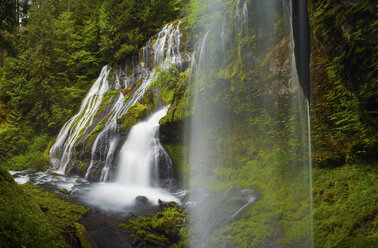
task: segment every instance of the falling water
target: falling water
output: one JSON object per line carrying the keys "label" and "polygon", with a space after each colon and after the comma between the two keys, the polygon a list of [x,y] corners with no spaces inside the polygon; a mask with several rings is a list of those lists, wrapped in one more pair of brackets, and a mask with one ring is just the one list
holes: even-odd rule
{"label": "falling water", "polygon": [[195,47],[191,80],[194,85],[192,102],[194,111],[189,130],[190,142],[189,150],[190,172],[190,205],[192,236],[191,247],[312,247],[311,184],[310,147],[306,98],[299,83],[294,52],[294,43],[289,12],[291,7],[287,5],[287,1],[207,1],[210,9],[199,15],[204,26],[198,29],[202,37]]}
{"label": "falling water", "polygon": [[[119,153],[117,169],[117,176],[114,183],[103,183],[92,186],[83,196],[84,200],[90,204],[106,211],[120,211],[130,210],[130,206],[136,205],[138,208],[145,207],[145,204],[157,205],[159,201],[173,201],[180,202],[179,199],[160,187],[160,180],[158,167],[160,158],[168,155],[162,146],[159,139],[159,120],[167,114],[168,106],[155,113],[145,121],[141,121],[131,128],[130,132]],[[173,171],[172,165],[170,162],[165,166],[166,174]],[[138,197],[146,200],[142,205],[138,205]]]}
{"label": "falling water", "polygon": [[103,95],[109,88],[109,83],[106,79],[108,75],[109,71],[109,66],[104,66],[101,72],[99,77],[96,81],[92,86],[89,92],[81,104],[79,112],[74,116],[64,125],[59,134],[55,143],[50,150],[52,167],[56,170],[61,173],[65,172],[66,167],[71,160],[74,156],[74,146],[79,138],[80,134],[86,131],[86,127],[92,123],[94,115],[102,100]]}
{"label": "falling water", "polygon": [[168,107],[166,107],[155,113],[146,121],[141,122],[132,127],[126,141],[123,145],[120,151],[120,156],[118,164],[118,169],[116,182],[128,186],[154,187],[158,186],[158,165],[161,146],[158,135],[159,120],[167,114]]}

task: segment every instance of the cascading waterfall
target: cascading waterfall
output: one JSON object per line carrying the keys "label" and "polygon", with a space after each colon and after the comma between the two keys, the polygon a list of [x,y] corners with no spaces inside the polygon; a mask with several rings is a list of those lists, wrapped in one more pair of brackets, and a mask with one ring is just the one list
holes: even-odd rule
{"label": "cascading waterfall", "polygon": [[[181,41],[180,23],[166,25],[158,34],[155,42],[148,41],[140,57],[143,62],[132,61],[123,69],[114,69],[109,66],[103,67],[100,75],[81,104],[79,112],[66,123],[60,132],[55,143],[50,150],[52,169],[62,174],[78,174],[91,181],[112,181],[115,177],[115,160],[120,144],[125,138],[125,132],[122,128],[121,118],[137,103],[142,100],[145,93],[155,78],[155,67],[169,68],[173,65],[180,69],[191,58],[180,51]],[[167,158],[167,154],[162,154],[164,149],[155,149],[160,155]],[[126,100],[124,91],[132,91]],[[88,156],[90,156],[89,162],[84,162]],[[131,65],[133,72],[129,75]],[[165,158],[169,165],[170,160]]]}
{"label": "cascading waterfall", "polygon": [[63,174],[69,162],[73,159],[74,155],[74,146],[79,138],[82,131],[86,132],[86,126],[92,123],[95,112],[101,103],[102,98],[105,92],[108,91],[110,85],[106,78],[109,72],[109,66],[104,66],[101,72],[99,77],[96,81],[91,88],[89,92],[81,104],[79,112],[74,116],[64,125],[59,134],[55,143],[52,147],[50,151],[51,162],[53,169],[54,169]]}
{"label": "cascading waterfall", "polygon": [[168,106],[154,113],[147,121],[140,122],[131,129],[127,139],[121,148],[116,182],[128,186],[154,187],[158,187],[158,163],[160,150],[165,153],[161,146],[158,135],[159,120],[167,114]]}
{"label": "cascading waterfall", "polygon": [[[137,211],[146,206],[145,204],[157,205],[159,201],[173,201],[180,202],[179,199],[163,189],[159,187],[159,173],[158,169],[160,156],[167,156],[166,152],[160,143],[158,135],[159,120],[167,114],[168,106],[153,114],[146,120],[138,123],[132,127],[126,140],[121,148],[118,163],[116,180],[112,183],[102,183],[93,185],[83,194],[82,198],[91,205],[96,206],[102,210],[116,212],[124,212],[131,209],[131,207],[136,204],[138,209],[132,211]],[[137,199],[143,199],[143,205],[138,205]],[[167,170],[172,170],[172,164],[169,162]]]}
{"label": "cascading waterfall", "polygon": [[125,128],[125,117],[137,108],[153,84],[160,67],[169,70],[173,64],[184,75],[189,65],[189,94],[192,99],[187,131],[189,172],[187,190],[189,197],[181,197],[191,216],[191,247],[312,247],[311,190],[310,140],[308,106],[299,81],[295,58],[292,24],[290,19],[291,1],[205,0],[210,8],[204,13],[200,13],[201,22],[194,37],[201,37],[195,43],[191,57],[182,51],[183,41],[179,23],[166,25],[154,38],[147,42],[138,59],[131,59],[125,68],[104,67],[99,77],[82,103],[79,112],[65,124],[50,152],[53,169],[62,174],[75,174],[100,183],[92,183],[82,195],[85,201],[106,211],[127,211],[131,205],[156,205],[160,201],[181,201],[166,190],[172,188],[171,175],[163,178],[160,172],[163,163],[168,174],[172,174],[172,163],[158,136],[159,122],[170,109],[173,113],[178,106],[162,108]]}
{"label": "cascading waterfall", "polygon": [[129,130],[122,126],[130,111],[136,108],[138,104],[143,103],[143,98],[156,78],[155,68],[170,69],[173,65],[180,70],[185,69],[191,58],[185,53],[181,52],[181,39],[180,22],[167,25],[158,33],[154,42],[148,40],[140,55],[140,62],[134,58],[127,62],[125,68],[112,68],[108,66],[103,67],[100,76],[96,81],[82,103],[79,112],[64,125],[50,151],[50,157],[53,170],[61,174],[74,174],[79,175],[90,181],[98,181],[103,183],[92,183],[78,193],[81,199],[89,204],[105,211],[121,212],[140,210],[141,206],[136,209],[132,210],[132,206],[138,203],[137,198],[145,199],[144,205],[157,205],[159,200],[180,202],[180,200],[167,191],[174,188],[173,169],[171,159],[159,140],[159,120],[165,116],[168,110],[168,106],[157,111],[145,120],[140,120]]}

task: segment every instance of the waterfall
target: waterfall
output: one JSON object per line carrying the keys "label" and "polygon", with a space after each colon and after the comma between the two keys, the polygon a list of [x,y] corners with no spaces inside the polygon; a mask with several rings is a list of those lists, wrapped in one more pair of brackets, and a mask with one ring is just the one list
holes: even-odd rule
{"label": "waterfall", "polygon": [[[153,114],[146,120],[138,123],[132,127],[125,142],[120,150],[117,168],[117,175],[116,180],[112,183],[105,183],[95,184],[82,194],[82,198],[91,205],[106,211],[119,212],[124,212],[128,210],[136,211],[140,208],[147,207],[138,205],[138,199],[143,199],[144,204],[158,205],[158,201],[173,201],[180,202],[178,198],[161,188],[158,166],[159,166],[159,160],[168,156],[159,139],[159,120],[165,116],[169,106],[167,106]],[[172,172],[173,169],[169,159],[168,165],[166,165],[166,173]],[[136,205],[136,209],[131,208]]]}
{"label": "waterfall", "polygon": [[50,151],[51,162],[53,169],[60,173],[64,173],[67,166],[69,162],[73,159],[74,155],[74,146],[79,138],[81,133],[86,131],[88,125],[92,123],[95,112],[99,106],[102,100],[103,95],[109,88],[109,83],[106,79],[108,75],[109,71],[109,66],[104,66],[101,72],[99,77],[92,86],[89,92],[81,104],[79,112],[74,116],[64,125],[59,134],[55,143],[52,147]]}
{"label": "waterfall", "polygon": [[243,31],[245,34],[248,30],[248,7],[246,1],[247,0],[237,0],[236,6],[235,9],[235,17],[237,25],[238,28],[243,30]]}
{"label": "waterfall", "polygon": [[199,13],[201,27],[196,35],[200,37],[194,49],[192,63],[193,71],[190,78],[193,89],[192,103],[194,111],[189,126],[187,135],[190,139],[188,157],[190,166],[189,185],[190,201],[188,205],[192,219],[191,226],[192,232],[191,247],[288,247],[312,247],[311,182],[310,147],[306,98],[298,80],[294,50],[293,31],[289,12],[291,8],[286,1],[247,1],[243,0],[223,1],[210,1],[205,1],[209,8]]}
{"label": "waterfall", "polygon": [[[67,122],[61,130],[54,144],[50,150],[51,169],[61,174],[77,174],[91,181],[100,181],[105,182],[114,180],[116,169],[116,159],[121,142],[125,140],[127,133],[122,127],[122,119],[135,104],[143,101],[143,96],[155,80],[155,67],[169,68],[173,65],[181,70],[186,62],[190,61],[190,56],[180,50],[182,44],[181,40],[182,36],[180,29],[181,22],[165,25],[157,35],[155,41],[148,41],[142,51],[138,59],[127,60],[124,68],[113,68],[109,66],[104,66],[99,77],[92,86],[82,103],[78,113]],[[165,159],[167,164],[171,161],[169,159]],[[165,153],[160,148],[159,153]],[[160,154],[164,157],[168,154]]]}
{"label": "waterfall", "polygon": [[154,187],[158,187],[158,168],[159,156],[161,152],[165,152],[160,143],[158,135],[159,120],[166,115],[168,108],[167,106],[152,115],[148,120],[140,122],[131,129],[127,138],[120,151],[120,156],[117,168],[118,168],[116,182],[128,186]]}

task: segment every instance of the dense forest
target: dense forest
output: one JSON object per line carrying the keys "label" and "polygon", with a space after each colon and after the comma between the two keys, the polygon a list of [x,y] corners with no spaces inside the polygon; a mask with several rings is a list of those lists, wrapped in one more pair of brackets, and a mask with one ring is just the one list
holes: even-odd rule
{"label": "dense forest", "polygon": [[[376,247],[378,243],[377,128],[378,101],[377,4],[370,0],[308,0],[311,46],[309,115],[311,122],[311,141],[312,183],[311,196],[302,196],[306,190],[294,172],[302,163],[301,133],[293,123],[300,118],[301,107],[295,105],[291,113],[288,109],[291,103],[287,93],[280,93],[290,79],[291,68],[286,58],[290,53],[288,32],[278,7],[287,1],[231,0],[32,0],[5,0],[0,3],[0,247],[97,247],[85,233],[92,226],[86,221],[92,216],[89,208],[67,200],[69,192],[52,193],[31,183],[17,184],[8,172],[29,169],[44,171],[50,167],[50,152],[62,128],[80,109],[80,105],[101,72],[101,67],[107,65],[115,69],[106,76],[113,83],[119,68],[127,68],[127,76],[137,75],[136,61],[141,60],[152,68],[154,61],[138,58],[149,49],[155,49],[152,44],[159,41],[159,33],[167,23],[182,32],[179,54],[183,61],[182,68],[172,65],[167,68],[156,66],[154,81],[144,94],[127,112],[116,120],[124,137],[135,124],[149,116],[161,105],[170,105],[167,114],[160,122],[160,140],[171,158],[178,187],[184,187],[190,180],[190,162],[185,155],[188,146],[187,122],[196,123],[195,113],[206,117],[212,128],[198,135],[206,146],[215,148],[209,152],[214,164],[205,169],[215,191],[231,186],[258,191],[256,207],[248,209],[238,221],[209,228],[209,247],[301,247],[298,242],[310,242],[302,231],[311,221],[314,247]],[[162,205],[155,213],[144,216],[123,218],[119,225],[131,247],[189,247],[191,218],[183,207],[171,202]],[[76,156],[81,158],[70,166],[70,173],[84,177],[90,168],[92,148],[97,137],[111,117],[103,117],[121,94],[126,103],[137,90],[135,85],[107,91],[104,95],[93,123],[75,145],[83,148]],[[196,49],[208,36],[214,47],[223,45],[223,54],[210,53],[195,66],[206,68],[192,76],[190,63],[183,58],[196,56]],[[296,197],[290,197],[293,191],[301,195],[301,200],[312,203],[312,217],[301,217],[296,211],[306,211]],[[198,105],[190,105],[191,99],[197,98],[192,80],[200,81],[202,102]],[[227,27],[224,41],[207,33],[207,29]],[[277,8],[272,15],[258,11],[273,7]],[[281,106],[276,108],[263,106],[267,102],[274,102]],[[234,21],[224,25],[224,12]],[[267,183],[273,174],[282,181]],[[88,178],[94,180],[100,177],[96,171]],[[140,86],[144,81],[138,77],[134,84]],[[218,114],[205,112],[222,108]],[[234,121],[221,123],[224,116]],[[264,89],[277,96],[264,95]],[[288,164],[297,166],[291,171]],[[278,210],[279,218],[272,213]],[[201,163],[209,162],[199,157]],[[274,15],[274,22],[267,19]],[[219,59],[212,64],[211,58]],[[195,152],[202,153],[199,146]],[[252,85],[250,81],[260,82]]]}

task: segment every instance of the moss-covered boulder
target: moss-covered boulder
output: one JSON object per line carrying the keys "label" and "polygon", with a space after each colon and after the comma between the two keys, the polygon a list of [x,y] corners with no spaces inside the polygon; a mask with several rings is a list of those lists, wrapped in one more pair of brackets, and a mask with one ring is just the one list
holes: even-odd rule
{"label": "moss-covered boulder", "polygon": [[153,215],[152,216],[130,217],[123,218],[120,227],[131,232],[131,236],[135,238],[134,242],[135,246],[140,244],[147,245],[157,245],[160,247],[187,247],[187,243],[186,216],[182,209],[174,202],[172,202],[161,205],[160,210]]}
{"label": "moss-covered boulder", "polygon": [[37,202],[18,185],[14,181],[10,174],[6,171],[0,168],[0,247],[42,247],[66,247],[63,237],[58,228],[51,224],[46,216]]}
{"label": "moss-covered boulder", "polygon": [[85,207],[64,201],[59,195],[46,192],[35,186],[28,183],[21,185],[16,184],[11,175],[0,167],[0,247],[28,247],[35,248],[66,247],[76,240],[75,232],[76,228],[75,223],[88,211]]}

